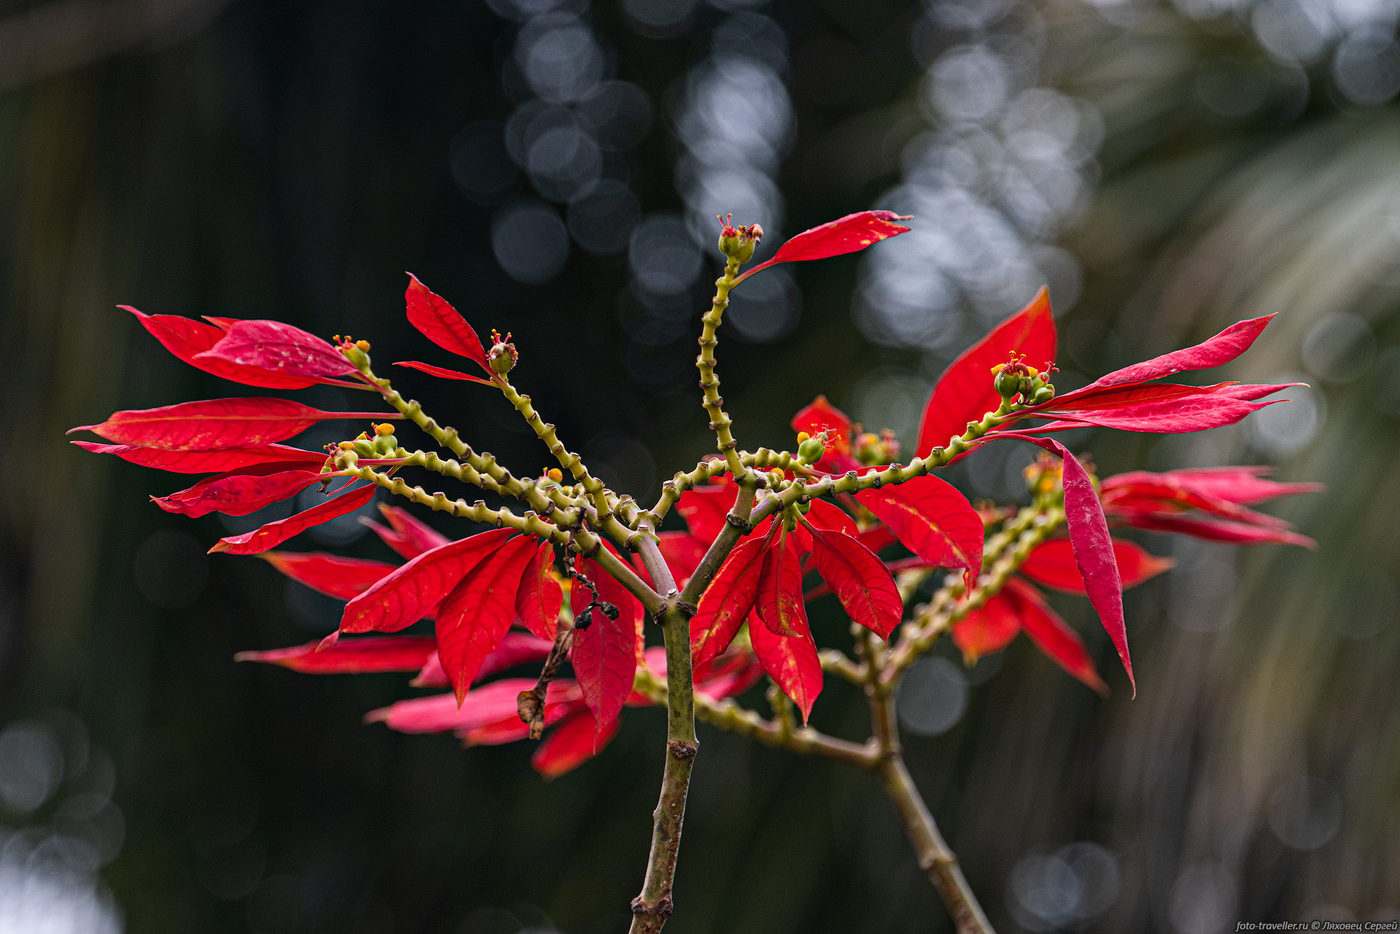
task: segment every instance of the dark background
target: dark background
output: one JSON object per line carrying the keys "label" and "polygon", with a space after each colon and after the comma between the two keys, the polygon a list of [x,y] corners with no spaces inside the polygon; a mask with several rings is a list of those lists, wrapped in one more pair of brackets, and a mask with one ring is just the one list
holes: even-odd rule
{"label": "dark background", "polygon": [[[1057,602],[1088,641],[1114,691],[1102,701],[1020,642],[965,675],[946,648],[912,675],[904,705],[910,765],[994,922],[1003,930],[1227,931],[1239,920],[1395,918],[1400,912],[1400,738],[1392,714],[1400,632],[1394,458],[1400,426],[1400,46],[1389,0],[779,2],[523,0],[416,4],[50,0],[0,4],[0,303],[4,324],[0,554],[0,931],[351,932],[617,931],[639,886],[660,768],[660,711],[633,709],[601,758],[551,783],[529,770],[526,744],[464,751],[449,737],[408,737],[359,723],[363,712],[412,693],[397,676],[315,678],[231,662],[235,651],[298,644],[333,629],[337,610],[254,560],[203,555],[233,525],[167,516],[145,501],[181,480],[77,451],[62,433],[114,411],[242,392],[169,358],[115,303],[159,313],[269,317],[374,341],[376,359],[450,363],[402,320],[403,269],[412,269],[478,326],[513,331],[523,356],[516,381],[601,474],[641,498],[710,449],[690,363],[713,269],[714,212],[764,223],[770,243],[847,212],[875,206],[918,215],[915,232],[865,254],[765,275],[737,294],[719,347],[725,395],[744,445],[790,445],[787,417],[819,391],[868,425],[912,433],[932,379],[962,347],[1049,282],[1063,333],[1060,386],[1205,337],[1236,318],[1281,313],[1254,351],[1213,378],[1312,383],[1247,424],[1188,438],[1086,436],[1100,471],[1271,462],[1282,480],[1322,479],[1329,492],[1279,506],[1321,549],[1235,549],[1143,537],[1179,568],[1128,596],[1139,696],[1133,701],[1086,604]],[[927,931],[948,927],[886,804],[865,777],[704,731],[670,931]],[[404,371],[396,382],[521,475],[545,467],[543,453],[490,395]],[[955,476],[972,495],[1013,498],[1024,453],[1008,450]],[[813,718],[822,729],[859,739],[861,699],[830,682]],[[352,522],[296,545],[387,558]],[[364,401],[317,389],[304,400],[330,408]]]}

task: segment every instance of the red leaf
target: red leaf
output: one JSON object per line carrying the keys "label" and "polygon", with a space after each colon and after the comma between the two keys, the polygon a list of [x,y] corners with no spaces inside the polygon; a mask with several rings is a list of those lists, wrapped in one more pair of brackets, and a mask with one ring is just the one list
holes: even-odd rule
{"label": "red leaf", "polygon": [[989,597],[982,607],[971,610],[960,620],[953,624],[951,632],[954,641],[963,653],[965,663],[971,665],[980,657],[1002,650],[1012,641],[1021,628],[1021,620],[1015,604],[1002,592]]}
{"label": "red leaf", "polygon": [[415,671],[421,667],[434,648],[434,640],[429,637],[400,636],[396,637],[371,637],[342,640],[323,649],[319,640],[300,646],[273,650],[240,652],[235,657],[235,661],[253,661],[277,664],[298,672],[317,674]]}
{"label": "red leaf", "polygon": [[515,603],[522,575],[533,556],[536,541],[528,536],[518,536],[493,549],[489,556],[473,567],[438,605],[436,612],[436,634],[439,658],[459,701],[465,696],[485,658],[498,646],[516,617]]}
{"label": "red leaf", "polygon": [[[410,733],[427,733],[453,731],[461,733],[506,717],[516,718],[516,698],[521,691],[532,689],[536,683],[534,678],[510,678],[491,682],[468,694],[460,706],[454,694],[441,694],[404,700],[370,712],[364,718],[366,722],[383,722],[392,729]],[[556,683],[550,685],[550,695],[555,693]]]}
{"label": "red leaf", "polygon": [[1106,521],[1098,495],[1087,472],[1065,447],[1053,439],[1016,435],[1060,456],[1063,462],[1062,480],[1067,527],[1074,557],[1086,586],[1086,592],[1119,655],[1135,695],[1135,684],[1128,650],[1122,600],[1122,586]]}
{"label": "red leaf", "polygon": [[324,553],[301,553],[269,551],[259,555],[284,575],[323,594],[339,599],[350,600],[396,569],[395,565],[377,561],[345,557]]}
{"label": "red leaf", "polygon": [[717,656],[726,649],[751,611],[756,600],[765,553],[766,539],[753,538],[741,543],[733,549],[700,598],[697,611],[691,620],[691,646],[693,663],[697,666]]}
{"label": "red leaf", "polygon": [[[1052,539],[1041,544],[1032,551],[1020,568],[1022,574],[1044,586],[1067,593],[1085,594],[1087,590],[1073,553],[1072,544],[1066,539]],[[1132,542],[1114,539],[1112,543],[1116,563],[1124,589],[1136,586],[1174,566],[1174,560],[1154,556]]]}
{"label": "red leaf", "polygon": [[[1047,431],[1091,425],[1122,430],[1161,433],[1179,433],[1205,430],[1232,424],[1252,413],[1282,400],[1258,401],[1237,397],[1241,388],[1234,383],[1202,387],[1163,383],[1111,388],[1082,396],[1078,391],[1029,411],[1029,415],[1063,420],[1072,424],[1057,422],[1034,430]],[[1250,391],[1265,395],[1289,387],[1285,385],[1249,386]]]}
{"label": "red leaf", "polygon": [[[529,730],[513,709],[496,718],[456,731],[467,746],[486,745],[495,745],[527,739]],[[544,725],[548,727],[582,708],[581,693],[576,683],[566,678],[552,681],[547,689],[544,711]],[[468,695],[467,704],[478,693],[494,685],[486,685]]]}
{"label": "red leaf", "polygon": [[1235,323],[1200,344],[1168,353],[1112,372],[1098,379],[1085,389],[1134,384],[1185,371],[1215,367],[1230,361],[1247,350],[1272,319],[1273,314]]}
{"label": "red leaf", "polygon": [[[638,662],[637,624],[629,619],[629,614],[623,610],[616,620],[595,609],[588,626],[575,628],[570,657],[585,702],[596,718],[598,730],[604,730],[613,724],[631,692]],[[575,581],[571,591],[575,614],[582,612],[588,589]],[[589,573],[589,579],[600,582],[597,577]]]}
{"label": "red leaf", "polygon": [[450,540],[405,509],[387,504],[380,504],[380,512],[390,524],[391,530],[370,521],[365,522],[388,546],[405,559],[412,559],[423,553],[447,544]]}
{"label": "red leaf", "polygon": [[335,496],[323,503],[287,518],[268,523],[255,530],[240,535],[223,537],[210,549],[209,553],[257,554],[276,547],[285,541],[305,530],[350,513],[370,502],[378,488],[373,485],[367,485]]}
{"label": "red leaf", "polygon": [[824,430],[828,431],[826,451],[814,467],[834,472],[845,469],[845,464],[849,459],[852,422],[848,416],[830,404],[826,396],[818,395],[810,404],[799,411],[792,419],[790,424],[794,432],[805,432],[814,437]]}
{"label": "red leaf", "polygon": [[946,568],[962,568],[967,589],[971,590],[980,574],[985,533],[981,517],[960,492],[940,479],[925,475],[900,484],[862,491],[856,494],[857,499],[888,527],[899,541],[932,566]]}
{"label": "red leaf", "polygon": [[340,418],[355,419],[385,419],[399,416],[376,413],[352,412],[342,413],[328,412],[288,400],[272,398],[229,398],[183,403],[143,410],[118,411],[101,424],[75,427],[68,432],[88,430],[119,444],[151,446],[172,450],[211,451],[260,446],[288,438],[323,420]]}
{"label": "red leaf", "polygon": [[692,535],[706,543],[713,541],[725,524],[727,514],[735,498],[735,488],[731,486],[706,486],[684,491],[676,502],[675,510],[685,519]]}
{"label": "red leaf", "polygon": [[851,619],[887,640],[903,616],[903,602],[893,579],[882,561],[854,537],[839,531],[823,531],[812,529],[813,556],[817,572],[831,588]]}
{"label": "red leaf", "polygon": [[[477,672],[476,680],[479,681],[493,674],[530,662],[540,662],[550,653],[553,643],[522,632],[507,632],[495,649],[485,658]],[[414,687],[435,688],[450,687],[450,681],[435,650],[428,658],[411,683]]]}
{"label": "red leaf", "polygon": [[179,359],[203,371],[222,378],[259,388],[288,389],[304,388],[317,384],[317,379],[286,374],[238,364],[215,358],[195,359],[197,355],[209,350],[226,335],[224,329],[194,319],[170,315],[146,315],[132,306],[117,306],[135,315],[139,323],[168,350]]}
{"label": "red leaf", "polygon": [[588,710],[579,710],[560,720],[546,736],[531,758],[531,764],[543,777],[551,779],[566,773],[594,756],[605,747],[617,732],[619,721],[615,719],[606,726],[601,726]]}
{"label": "red leaf", "polygon": [[129,462],[174,473],[196,474],[218,471],[233,471],[263,463],[304,463],[319,468],[326,460],[325,454],[277,444],[244,448],[235,448],[217,451],[177,451],[133,445],[111,444],[83,441],[72,441],[71,443],[89,452],[111,454]]}
{"label": "red leaf", "polygon": [[558,618],[562,608],[563,598],[562,588],[552,575],[554,553],[552,545],[546,541],[540,541],[534,556],[524,571],[515,603],[516,612],[525,628],[541,639],[553,641],[556,635]]}
{"label": "red leaf", "polygon": [[751,620],[749,626],[750,638],[755,655],[764,669],[779,687],[801,709],[805,725],[813,705],[822,688],[823,675],[815,643],[807,630],[794,636],[783,636],[772,632],[760,622]]}
{"label": "red leaf", "polygon": [[1283,529],[1212,518],[1192,518],[1163,515],[1129,515],[1126,520],[1136,527],[1148,530],[1188,535],[1205,540],[1238,544],[1286,544],[1316,549],[1316,542],[1309,537]]}
{"label": "red leaf", "polygon": [[417,556],[350,601],[343,612],[340,632],[396,631],[434,613],[440,603],[478,564],[490,556],[515,530],[505,528],[488,531],[446,544]]}
{"label": "red leaf", "polygon": [[842,510],[830,503],[823,500],[814,500],[809,503],[807,519],[814,526],[820,529],[841,532],[854,538],[859,537],[860,533],[853,519]]}
{"label": "red leaf", "polygon": [[316,470],[301,468],[264,474],[250,473],[226,473],[207,478],[186,489],[161,497],[152,496],[151,500],[163,510],[192,517],[199,517],[215,512],[236,516],[243,516],[296,495],[307,487],[326,478]]}
{"label": "red leaf", "polygon": [[489,380],[459,371],[415,361],[400,361],[393,365],[400,366],[421,371],[437,377],[453,380],[472,382],[490,386],[494,384]]}
{"label": "red leaf", "polygon": [[[620,612],[619,624],[630,628],[636,635],[636,653],[639,657],[643,649],[642,624],[644,611],[640,603],[625,587],[604,571],[595,561],[588,559],[578,559],[575,566],[597,586],[599,598],[616,606]],[[580,599],[587,600],[590,595],[585,587],[578,591]],[[610,543],[604,542],[603,546],[617,558],[617,551]],[[576,612],[582,607],[575,607]]]}
{"label": "red leaf", "polygon": [[488,377],[492,374],[481,340],[461,315],[450,304],[427,288],[423,283],[410,273],[406,296],[407,316],[410,323],[422,334],[441,348],[475,362],[487,373]]}
{"label": "red leaf", "polygon": [[1021,627],[1042,652],[1072,676],[1101,694],[1107,694],[1107,687],[1099,677],[1092,659],[1080,638],[1068,624],[1046,604],[1034,589],[1012,578],[1008,583],[1006,593],[1016,604]]}
{"label": "red leaf", "polygon": [[1139,471],[1116,475],[1105,480],[1103,484],[1104,500],[1109,500],[1116,489],[1131,488],[1143,482],[1164,485],[1194,494],[1245,506],[1282,496],[1321,491],[1325,487],[1318,483],[1283,483],[1264,479],[1270,468],[1263,466],[1228,466],[1212,468],[1190,468],[1157,473]]}
{"label": "red leaf", "polygon": [[881,210],[869,210],[851,214],[800,233],[789,240],[768,260],[748,270],[736,281],[742,281],[758,271],[778,263],[820,259],[859,251],[879,241],[907,232],[910,228],[895,222],[912,218]]}
{"label": "red leaf", "polygon": [[241,320],[233,323],[218,342],[209,350],[196,355],[191,363],[213,365],[219,361],[290,377],[308,378],[320,382],[336,377],[358,374],[338,349],[326,341],[292,325],[270,320]]}
{"label": "red leaf", "polygon": [[968,421],[979,420],[988,412],[998,408],[1003,400],[994,388],[993,365],[1006,362],[1012,352],[1025,354],[1030,365],[1039,367],[1055,358],[1057,338],[1047,290],[1042,288],[1029,305],[999,325],[955,360],[936,382],[922,416],[916,452],[926,456],[934,446],[946,446],[951,437],[963,435]]}
{"label": "red leaf", "polygon": [[761,621],[776,634],[792,636],[807,630],[808,626],[803,595],[801,558],[794,535],[781,530],[769,538],[759,579],[757,596],[754,608]]}

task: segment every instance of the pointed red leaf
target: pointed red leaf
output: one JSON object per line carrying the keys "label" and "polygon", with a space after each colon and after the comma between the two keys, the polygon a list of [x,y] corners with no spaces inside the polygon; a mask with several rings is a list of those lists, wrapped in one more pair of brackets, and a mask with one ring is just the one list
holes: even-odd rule
{"label": "pointed red leaf", "polygon": [[168,350],[179,359],[203,371],[225,379],[260,388],[283,389],[299,389],[314,385],[320,380],[235,363],[219,358],[195,357],[209,350],[225,336],[225,331],[220,327],[189,318],[171,315],[148,315],[130,306],[117,306],[134,314],[139,323]]}
{"label": "pointed red leaf", "polygon": [[801,232],[783,244],[770,259],[752,268],[739,277],[738,282],[760,270],[778,263],[820,259],[860,251],[882,240],[907,232],[911,228],[895,222],[912,218],[881,210],[868,210],[855,213]]}
{"label": "pointed red leaf", "polygon": [[[1086,587],[1074,556],[1071,543],[1066,539],[1052,539],[1041,544],[1032,551],[1020,568],[1021,573],[1043,586],[1069,593],[1086,594]],[[1112,546],[1124,590],[1136,586],[1174,566],[1174,560],[1153,555],[1134,543],[1114,538]]]}
{"label": "pointed red leaf", "polygon": [[862,491],[856,494],[857,499],[885,524],[900,542],[933,567],[963,568],[966,587],[972,589],[980,572],[985,534],[981,517],[962,494],[950,485],[936,477],[925,475],[900,484]]}
{"label": "pointed red leaf", "polygon": [[1114,549],[1098,494],[1087,472],[1068,450],[1056,440],[1022,435],[1014,435],[1061,456],[1063,464],[1062,480],[1067,529],[1075,559],[1086,586],[1086,592],[1114,646],[1125,669],[1135,697],[1135,684],[1128,649],[1122,599],[1122,585],[1116,562]]}
{"label": "pointed red leaf", "polygon": [[309,378],[319,382],[336,377],[359,375],[339,350],[328,342],[295,326],[271,320],[240,320],[233,323],[218,342],[210,349],[194,356],[192,363],[213,365],[219,361],[291,377]]}
{"label": "pointed red leaf", "polygon": [[814,465],[815,469],[836,473],[861,466],[849,456],[853,423],[848,416],[830,404],[826,396],[818,395],[810,404],[799,411],[792,419],[790,424],[794,432],[806,432],[815,438],[823,431],[827,432],[825,453]]}
{"label": "pointed red leaf", "polygon": [[298,672],[317,674],[417,671],[434,649],[434,641],[431,637],[399,636],[395,637],[371,637],[342,640],[326,648],[321,648],[321,640],[294,647],[274,650],[240,652],[235,657],[235,661],[253,661],[277,664]]}
{"label": "pointed red leaf", "polygon": [[761,621],[776,634],[790,636],[806,631],[808,627],[802,588],[801,556],[796,541],[796,535],[779,531],[769,542],[759,578],[757,597],[754,608]]}
{"label": "pointed red leaf", "polygon": [[[478,682],[491,675],[523,664],[543,661],[552,649],[553,642],[537,638],[527,633],[511,631],[506,633],[497,646],[483,661],[477,672],[476,678]],[[431,688],[450,687],[450,681],[435,650],[428,658],[411,683],[414,687]]]}
{"label": "pointed red leaf", "polygon": [[675,509],[685,520],[692,535],[706,543],[713,541],[725,524],[727,514],[735,499],[736,489],[731,486],[712,486],[700,487],[683,492],[676,502]]}
{"label": "pointed red leaf", "polygon": [[339,599],[350,600],[396,569],[396,565],[378,561],[346,557],[325,553],[303,553],[268,551],[259,556],[284,575],[323,594]]}
{"label": "pointed red leaf", "polygon": [[[575,566],[596,585],[600,599],[617,607],[620,613],[619,624],[634,630],[636,645],[635,652],[639,657],[643,647],[642,624],[644,611],[639,601],[621,584],[604,571],[595,561],[588,559],[578,559]],[[583,607],[591,595],[586,588],[580,588],[577,594],[585,603],[574,607],[575,613]],[[617,551],[610,543],[604,542],[603,546],[617,558]]]}
{"label": "pointed red leaf", "polygon": [[393,365],[400,366],[424,372],[437,377],[451,380],[472,382],[490,386],[494,385],[490,380],[455,370],[436,366],[416,361],[400,361]]}
{"label": "pointed red leaf", "polygon": [[971,610],[960,620],[954,623],[951,630],[952,638],[963,654],[965,664],[970,665],[981,657],[1004,649],[1020,631],[1021,621],[1016,605],[1003,593],[995,593],[982,606]]}
{"label": "pointed red leaf", "polygon": [[1139,383],[1185,371],[1215,367],[1230,361],[1247,350],[1272,319],[1273,314],[1262,317],[1241,321],[1231,325],[1202,343],[1162,355],[1109,373],[1092,383],[1091,387],[1108,387]]}
{"label": "pointed red leaf", "polygon": [[1148,530],[1189,535],[1204,540],[1240,544],[1287,544],[1313,549],[1317,548],[1315,540],[1298,533],[1275,527],[1262,527],[1253,524],[1213,518],[1193,518],[1164,515],[1130,515],[1125,518],[1133,526]]}
{"label": "pointed red leaf", "polygon": [[617,732],[619,721],[615,719],[602,727],[588,710],[577,710],[558,722],[547,734],[531,758],[531,766],[545,778],[552,779],[568,772],[595,756],[604,748]]}
{"label": "pointed red leaf", "polygon": [[960,355],[937,380],[923,412],[916,449],[918,455],[927,455],[934,446],[946,446],[951,437],[963,435],[968,421],[979,420],[988,412],[997,409],[1002,401],[994,386],[993,366],[1007,362],[1011,353],[1024,353],[1030,366],[1041,367],[1055,358],[1057,337],[1047,289],[1042,289],[1026,307],[1000,324],[987,335]]}
{"label": "pointed red leaf", "polygon": [[[496,745],[528,739],[529,729],[513,710],[498,717],[455,731],[467,746]],[[580,691],[576,683],[568,679],[557,679],[549,684],[544,711],[544,723],[547,728],[583,708]],[[475,694],[488,689],[494,685],[485,685],[467,696],[467,705]]]}
{"label": "pointed red leaf", "polygon": [[1079,636],[1064,620],[1049,607],[1035,590],[1019,581],[1013,579],[1008,582],[1006,595],[1015,602],[1021,627],[1042,652],[1068,673],[1100,694],[1106,694],[1108,689],[1099,676],[1093,661]]}
{"label": "pointed red leaf", "polygon": [[[638,662],[637,624],[629,619],[625,611],[615,620],[595,609],[587,626],[574,628],[570,659],[585,702],[597,720],[598,729],[603,730],[613,724],[631,692]],[[581,612],[589,598],[588,589],[575,581],[571,593],[575,615]]]}
{"label": "pointed red leaf", "polygon": [[[430,733],[452,731],[463,733],[487,723],[509,717],[518,722],[516,700],[519,693],[535,686],[535,678],[508,678],[484,684],[468,694],[459,706],[456,696],[451,693],[412,698],[369,712],[364,718],[366,722],[383,722],[393,730],[410,733]],[[550,694],[554,694],[555,684],[550,684]]]}
{"label": "pointed red leaf", "polygon": [[840,531],[824,531],[814,529],[811,536],[813,543],[813,556],[817,572],[833,591],[850,618],[886,640],[903,617],[903,602],[890,572],[877,556],[853,537]]}
{"label": "pointed red leaf", "polygon": [[[1232,424],[1252,413],[1282,400],[1257,401],[1240,397],[1243,388],[1233,383],[1201,387],[1167,383],[1155,383],[1112,388],[1085,395],[1074,394],[1045,404],[1025,414],[1062,420],[1034,430],[1042,431],[1090,425],[1121,430],[1160,433],[1181,433],[1205,430]],[[1268,386],[1250,386],[1245,394],[1266,395],[1289,387],[1281,384]]]}
{"label": "pointed red leaf", "polygon": [[766,539],[750,538],[733,549],[700,598],[697,611],[691,620],[691,642],[693,663],[698,666],[720,654],[727,648],[751,611],[756,600],[765,553]]}
{"label": "pointed red leaf", "polygon": [[801,710],[805,724],[815,701],[822,689],[823,675],[816,646],[809,631],[804,631],[794,636],[783,636],[772,632],[760,621],[750,618],[749,632],[753,650],[763,668],[779,687]]}
{"label": "pointed red leaf", "polygon": [[408,286],[405,294],[408,320],[423,335],[440,347],[474,362],[486,372],[489,378],[492,374],[484,348],[477,334],[454,307],[427,288],[423,283],[410,273]]}
{"label": "pointed red leaf", "polygon": [[397,631],[434,613],[440,603],[479,563],[487,558],[515,531],[505,527],[480,533],[446,544],[417,556],[350,601],[343,612],[340,632]]}
{"label": "pointed red leaf", "polygon": [[326,478],[316,470],[303,468],[261,474],[256,470],[270,465],[258,465],[245,473],[226,473],[207,478],[186,489],[161,497],[152,496],[151,500],[163,510],[192,517],[199,517],[215,512],[236,516],[243,516],[296,495],[309,486]]}
{"label": "pointed red leaf", "polygon": [[387,529],[369,520],[364,521],[391,549],[406,559],[412,559],[423,553],[447,544],[450,540],[405,509],[387,504],[380,504],[380,512],[392,527]]}
{"label": "pointed red leaf", "polygon": [[1271,468],[1264,466],[1226,466],[1211,468],[1189,468],[1157,473],[1139,471],[1116,475],[1103,481],[1104,500],[1108,501],[1118,489],[1133,489],[1144,482],[1214,499],[1244,506],[1252,505],[1282,496],[1322,491],[1325,485],[1317,483],[1285,483],[1264,479]]}
{"label": "pointed red leaf", "polygon": [[473,567],[440,603],[436,611],[436,634],[439,658],[459,701],[465,696],[485,658],[496,649],[516,618],[516,595],[519,590],[521,578],[535,551],[535,540],[528,536],[517,536],[492,550],[489,556]]}
{"label": "pointed red leaf", "polygon": [[823,500],[814,500],[809,503],[807,519],[814,526],[820,529],[841,532],[854,538],[859,537],[860,534],[854,520],[846,513],[836,506]]}
{"label": "pointed red leaf", "polygon": [[370,502],[378,488],[374,485],[367,485],[335,496],[323,503],[287,518],[268,523],[255,530],[240,535],[224,537],[209,549],[209,553],[257,554],[274,548],[303,531],[352,512]]}
{"label": "pointed red leaf", "polygon": [[562,588],[551,572],[554,558],[553,546],[548,541],[540,541],[529,564],[525,569],[516,598],[516,612],[525,628],[539,638],[552,641],[556,634],[558,618],[563,604]]}
{"label": "pointed red leaf", "polygon": [[68,432],[87,430],[119,444],[150,446],[172,450],[209,451],[253,447],[284,440],[326,419],[392,419],[398,415],[358,412],[328,412],[288,400],[273,398],[229,398],[182,403],[149,409],[114,412],[104,423],[73,428]]}
{"label": "pointed red leaf", "polygon": [[89,452],[111,454],[129,462],[174,473],[192,474],[222,471],[233,471],[259,464],[272,463],[304,463],[318,469],[326,460],[326,454],[278,444],[213,451],[174,451],[137,445],[111,444],[83,441],[72,441],[71,443]]}

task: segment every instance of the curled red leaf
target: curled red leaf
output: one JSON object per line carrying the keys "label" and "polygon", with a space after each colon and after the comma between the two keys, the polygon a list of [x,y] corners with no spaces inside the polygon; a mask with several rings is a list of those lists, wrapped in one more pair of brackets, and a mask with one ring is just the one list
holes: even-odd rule
{"label": "curled red leaf", "polygon": [[[243,516],[296,495],[309,486],[325,479],[316,469],[302,468],[269,472],[227,473],[207,478],[186,489],[161,497],[152,496],[151,500],[163,510],[192,517],[200,517],[214,512],[236,516]],[[262,468],[280,465],[256,465]]]}
{"label": "curled red leaf", "polygon": [[326,341],[295,326],[271,320],[240,320],[232,323],[219,341],[210,349],[194,356],[191,361],[197,365],[223,362],[288,377],[310,379],[319,382],[336,377],[357,375],[357,371],[336,348]]}
{"label": "curled red leaf", "polygon": [[222,538],[210,549],[210,553],[257,554],[276,547],[285,541],[305,530],[350,513],[370,502],[378,488],[373,485],[367,485],[335,496],[323,503],[287,518],[268,523],[255,530],[239,535]]}
{"label": "curled red leaf", "polygon": [[323,380],[238,364],[222,359],[197,356],[211,349],[225,336],[224,328],[189,318],[171,315],[147,315],[132,306],[117,306],[135,315],[140,325],[177,358],[207,373],[242,384],[261,388],[282,389],[298,389],[315,385]]}
{"label": "curled red leaf", "polygon": [[881,210],[867,210],[845,216],[799,233],[783,244],[771,258],[745,272],[737,281],[742,281],[760,270],[779,263],[814,260],[860,251],[882,240],[907,232],[911,228],[897,222],[912,218]]}

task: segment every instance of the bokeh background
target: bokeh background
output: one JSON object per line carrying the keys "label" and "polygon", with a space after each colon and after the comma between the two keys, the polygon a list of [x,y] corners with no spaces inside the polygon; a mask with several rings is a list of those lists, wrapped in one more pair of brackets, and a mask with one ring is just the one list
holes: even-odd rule
{"label": "bokeh background", "polygon": [[[1258,346],[1220,378],[1311,383],[1246,424],[1191,437],[1083,436],[1101,471],[1267,462],[1281,480],[1321,479],[1329,492],[1277,507],[1320,545],[1316,552],[1140,539],[1179,568],[1128,595],[1140,695],[1133,701],[1087,604],[1057,603],[1087,638],[1115,691],[1102,701],[1020,642],[969,671],[946,649],[914,671],[903,706],[910,764],[994,922],[1003,930],[1215,932],[1244,921],[1400,916],[1400,746],[1394,674],[1400,655],[1400,495],[1392,460],[1400,448],[1400,8],[1391,0],[802,0],[488,0],[484,3],[14,0],[0,5],[0,308],[4,323],[0,553],[0,932],[599,932],[620,930],[640,880],[660,767],[661,713],[635,709],[604,756],[551,783],[530,772],[526,745],[464,751],[449,737],[403,737],[359,722],[363,712],[411,693],[398,676],[316,678],[231,662],[236,650],[298,644],[332,629],[337,609],[256,561],[203,555],[232,524],[167,516],[146,501],[180,481],[67,446],[63,430],[126,409],[240,392],[171,359],[115,303],[158,313],[283,318],[320,333],[372,338],[378,359],[440,359],[402,320],[402,270],[411,269],[484,328],[512,329],[524,356],[518,380],[603,476],[643,495],[710,447],[693,381],[693,337],[714,273],[715,212],[764,223],[770,241],[866,206],[918,215],[915,232],[860,256],[766,272],[738,293],[719,347],[726,397],[745,444],[786,445],[788,416],[819,391],[867,424],[911,435],[934,376],[970,341],[1049,282],[1063,334],[1062,385],[1202,338],[1237,318],[1280,313]],[[947,931],[946,917],[871,780],[703,731],[671,931]],[[398,382],[522,474],[545,466],[531,438],[490,395],[405,372]],[[981,454],[957,478],[975,496],[1014,498],[1025,453],[1009,446]],[[858,738],[862,700],[830,683],[814,717],[826,730]],[[300,547],[388,557],[353,521],[303,537]],[[323,407],[362,403],[325,389],[304,396]]]}

